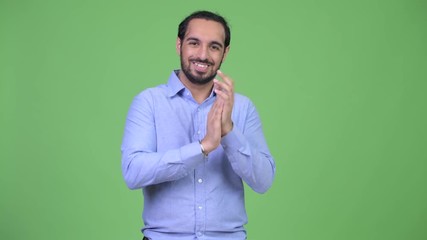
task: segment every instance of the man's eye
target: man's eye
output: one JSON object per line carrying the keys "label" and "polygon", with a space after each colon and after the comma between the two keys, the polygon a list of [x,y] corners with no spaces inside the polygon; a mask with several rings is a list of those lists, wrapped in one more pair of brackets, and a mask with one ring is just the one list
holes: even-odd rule
{"label": "man's eye", "polygon": [[215,50],[220,50],[220,47],[215,45],[214,44],[211,48]]}
{"label": "man's eye", "polygon": [[195,46],[199,44],[196,42],[189,42],[189,45],[192,45]]}

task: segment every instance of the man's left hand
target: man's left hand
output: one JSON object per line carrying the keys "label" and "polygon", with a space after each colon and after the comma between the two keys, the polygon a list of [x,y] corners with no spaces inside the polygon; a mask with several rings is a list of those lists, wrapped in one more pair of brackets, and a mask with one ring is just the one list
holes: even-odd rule
{"label": "man's left hand", "polygon": [[223,81],[219,81],[218,79],[214,78],[214,88],[217,95],[217,101],[223,101],[223,110],[221,120],[221,136],[224,136],[231,131],[233,127],[233,123],[231,118],[234,101],[234,84],[232,79],[228,76],[223,73],[218,69],[217,73]]}

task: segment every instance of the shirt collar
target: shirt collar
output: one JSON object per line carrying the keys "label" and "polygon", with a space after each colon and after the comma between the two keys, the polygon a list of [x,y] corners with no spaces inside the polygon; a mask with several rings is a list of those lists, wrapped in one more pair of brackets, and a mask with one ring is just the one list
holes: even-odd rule
{"label": "shirt collar", "polygon": [[168,86],[169,92],[169,97],[175,96],[177,94],[185,89],[185,87],[182,83],[178,77],[179,71],[180,70],[173,70],[169,78],[167,86]]}

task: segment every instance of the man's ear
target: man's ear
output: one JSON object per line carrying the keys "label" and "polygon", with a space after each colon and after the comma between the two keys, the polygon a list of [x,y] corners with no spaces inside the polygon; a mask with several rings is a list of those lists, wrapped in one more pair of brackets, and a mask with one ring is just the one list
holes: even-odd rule
{"label": "man's ear", "polygon": [[230,49],[230,46],[226,47],[226,48],[224,52],[223,59],[222,57],[222,62],[224,62],[227,56]]}
{"label": "man's ear", "polygon": [[182,43],[181,45],[181,39],[178,37],[176,41],[176,51],[179,56],[181,52],[181,47]]}

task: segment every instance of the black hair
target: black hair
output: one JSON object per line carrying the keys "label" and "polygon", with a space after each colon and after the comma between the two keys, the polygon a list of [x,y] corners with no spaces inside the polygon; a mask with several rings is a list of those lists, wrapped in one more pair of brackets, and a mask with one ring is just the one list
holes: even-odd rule
{"label": "black hair", "polygon": [[218,14],[208,11],[198,11],[194,12],[185,18],[179,25],[178,30],[178,35],[179,39],[183,40],[188,27],[189,22],[193,19],[202,19],[214,21],[219,23],[224,27],[225,35],[225,47],[229,47],[231,39],[231,34],[230,29],[227,22],[223,17]]}

